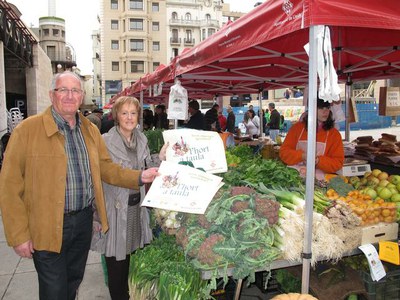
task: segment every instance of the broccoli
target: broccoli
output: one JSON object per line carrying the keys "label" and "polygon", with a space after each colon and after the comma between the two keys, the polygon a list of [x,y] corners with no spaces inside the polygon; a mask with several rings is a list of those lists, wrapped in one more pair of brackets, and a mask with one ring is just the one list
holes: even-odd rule
{"label": "broccoli", "polygon": [[354,190],[354,188],[352,185],[345,183],[343,179],[341,177],[337,176],[332,178],[331,178],[328,184],[328,189],[332,189],[336,191],[340,196],[346,197],[348,193],[349,192]]}

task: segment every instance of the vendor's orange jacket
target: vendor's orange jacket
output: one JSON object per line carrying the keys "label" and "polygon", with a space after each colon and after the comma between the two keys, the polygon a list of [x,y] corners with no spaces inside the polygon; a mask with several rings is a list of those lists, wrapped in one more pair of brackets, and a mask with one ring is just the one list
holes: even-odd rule
{"label": "vendor's orange jacket", "polygon": [[[328,131],[321,129],[316,133],[316,141],[324,143],[326,140],[326,145],[324,155],[319,156],[319,161],[316,167],[326,173],[334,173],[343,167],[344,159],[344,152],[342,138],[340,133],[337,129],[333,128]],[[296,150],[296,145],[299,140],[306,141],[307,139],[307,131],[303,122],[299,122],[291,127],[280,149],[279,155],[283,162],[288,165],[295,165],[302,162],[302,150]]]}

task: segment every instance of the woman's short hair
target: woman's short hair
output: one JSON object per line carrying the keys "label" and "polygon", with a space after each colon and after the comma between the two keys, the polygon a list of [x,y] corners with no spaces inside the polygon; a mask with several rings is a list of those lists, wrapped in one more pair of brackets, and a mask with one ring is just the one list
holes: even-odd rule
{"label": "woman's short hair", "polygon": [[112,116],[114,120],[115,123],[118,124],[118,119],[117,117],[118,113],[121,109],[124,104],[132,104],[136,107],[138,115],[138,120],[140,120],[142,116],[141,112],[141,108],[139,100],[137,98],[129,96],[121,96],[123,97],[119,97],[114,103],[112,107]]}

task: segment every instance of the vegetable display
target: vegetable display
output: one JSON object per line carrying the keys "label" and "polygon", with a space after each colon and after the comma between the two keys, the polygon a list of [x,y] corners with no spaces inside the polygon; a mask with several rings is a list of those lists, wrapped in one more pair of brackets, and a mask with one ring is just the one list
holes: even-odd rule
{"label": "vegetable display", "polygon": [[198,271],[191,265],[186,263],[183,252],[176,244],[174,237],[161,234],[160,237],[156,238],[150,245],[142,249],[138,249],[131,257],[129,282],[130,298],[137,300],[164,300],[209,299],[210,290],[207,281],[202,280]]}
{"label": "vegetable display", "polygon": [[221,191],[211,202],[204,215],[184,214],[181,222],[181,226],[176,234],[177,243],[183,247],[185,254],[195,266],[201,270],[213,270],[214,278],[212,287],[215,288],[215,280],[219,268],[233,267],[233,277],[238,280],[247,277],[250,283],[255,280],[254,274],[256,269],[267,269],[271,262],[280,255],[279,249],[274,246],[273,226],[278,220],[279,203],[272,197],[258,194],[255,190],[243,187],[232,187]]}

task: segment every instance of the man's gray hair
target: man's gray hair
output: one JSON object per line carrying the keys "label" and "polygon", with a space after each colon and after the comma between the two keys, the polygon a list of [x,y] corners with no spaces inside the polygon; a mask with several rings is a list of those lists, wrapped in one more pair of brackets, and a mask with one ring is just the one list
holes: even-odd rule
{"label": "man's gray hair", "polygon": [[84,90],[84,85],[83,81],[79,75],[74,72],[68,71],[63,71],[65,72],[58,73],[54,75],[51,84],[51,90],[53,90],[56,88],[56,84],[59,78],[64,75],[69,75],[75,77],[78,81],[79,79],[80,85],[82,90]]}
{"label": "man's gray hair", "polygon": [[275,107],[275,103],[269,103],[268,105],[269,107],[274,109]]}

